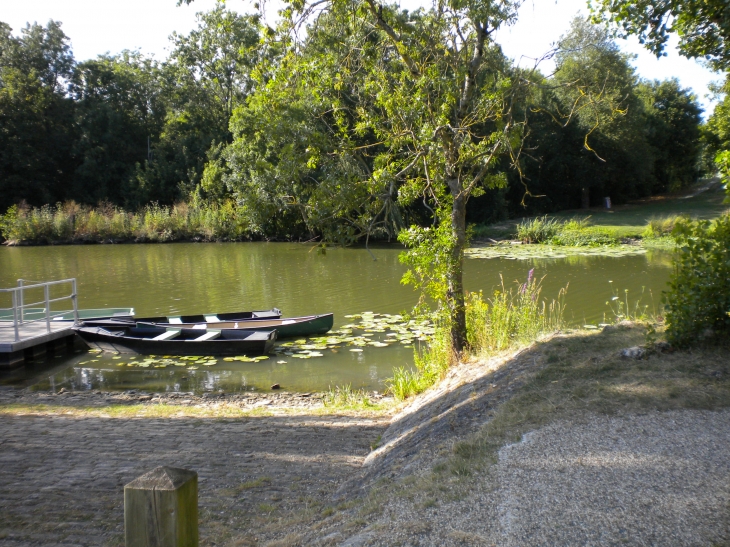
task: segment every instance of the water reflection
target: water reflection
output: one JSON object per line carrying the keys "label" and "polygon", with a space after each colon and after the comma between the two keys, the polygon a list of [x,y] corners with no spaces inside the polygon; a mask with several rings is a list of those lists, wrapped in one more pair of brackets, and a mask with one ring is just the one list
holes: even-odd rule
{"label": "water reflection", "polygon": [[[368,310],[380,313],[398,313],[412,308],[418,296],[411,288],[399,284],[404,269],[398,260],[398,247],[375,249],[376,262],[363,249],[333,249],[321,256],[306,245],[279,243],[238,243],[204,244],[183,243],[163,245],[112,245],[0,248],[0,287],[14,286],[18,278],[45,280],[77,277],[80,307],[93,308],[130,306],[141,315],[176,315],[189,313],[234,311],[280,307],[288,316],[335,312],[335,329],[350,321],[343,316]],[[349,383],[354,387],[382,390],[384,380],[392,375],[393,366],[412,365],[412,349],[395,346],[369,349],[361,353],[343,351],[320,358],[280,364],[275,359],[260,363],[220,362],[207,370],[118,368],[108,355],[100,357],[97,363],[77,364],[90,358],[84,354],[31,366],[21,372],[0,373],[0,383],[20,383],[41,377],[36,389],[143,389],[149,391],[227,391],[264,390],[277,383],[289,391],[312,391]],[[630,303],[639,297],[643,286],[647,295],[653,294],[657,306],[671,271],[670,253],[649,250],[645,255],[620,257],[572,256],[561,259],[532,258],[528,260],[472,259],[465,262],[465,283],[467,291],[484,291],[486,297],[503,282],[523,281],[532,267],[537,277],[543,277],[543,297],[554,298],[568,283],[567,318],[577,323],[600,322],[610,310],[606,305],[615,290],[621,293],[628,288]]]}

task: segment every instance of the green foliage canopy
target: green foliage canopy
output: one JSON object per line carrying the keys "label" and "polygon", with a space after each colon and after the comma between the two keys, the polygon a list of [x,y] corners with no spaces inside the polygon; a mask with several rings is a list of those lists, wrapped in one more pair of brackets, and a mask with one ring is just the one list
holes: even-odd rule
{"label": "green foliage canopy", "polygon": [[658,56],[665,54],[665,49],[671,34],[679,35],[679,53],[687,57],[705,59],[717,70],[727,70],[730,66],[730,6],[721,0],[593,0],[590,4],[595,22],[608,22],[614,26],[620,36],[636,35],[644,46]]}

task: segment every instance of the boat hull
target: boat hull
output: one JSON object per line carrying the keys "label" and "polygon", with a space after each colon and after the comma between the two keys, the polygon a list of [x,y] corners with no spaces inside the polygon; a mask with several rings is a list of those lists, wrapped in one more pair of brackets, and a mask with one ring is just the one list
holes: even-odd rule
{"label": "boat hull", "polygon": [[[332,313],[319,315],[269,320],[237,321],[215,322],[178,325],[184,328],[200,329],[204,328],[219,329],[269,330],[273,329],[277,330],[277,339],[296,337],[304,337],[325,334],[332,329],[334,320]],[[174,327],[174,324],[157,323],[156,326],[165,327]]]}
{"label": "boat hull", "polygon": [[144,354],[149,355],[256,355],[272,352],[277,335],[275,330],[262,331],[240,330],[221,331],[218,339],[196,340],[202,335],[199,329],[181,329],[178,338],[166,340],[155,340],[154,338],[168,331],[164,328],[142,328],[130,327],[121,329],[107,330],[101,327],[76,327],[74,332],[91,348],[107,352]]}
{"label": "boat hull", "polygon": [[[84,320],[85,326],[91,326],[110,327],[119,326],[116,320],[153,324],[167,325],[179,327],[187,325],[204,323],[234,321],[258,321],[278,319],[281,317],[281,311],[276,308],[270,310],[246,311],[219,313],[187,315],[174,317],[175,322],[171,321],[173,317],[163,316],[138,318],[136,317],[114,317]],[[216,320],[209,320],[215,316]]]}
{"label": "boat hull", "polygon": [[[137,320],[136,324],[140,326],[145,325],[157,327],[195,329],[195,330],[214,329],[228,330],[232,329],[249,330],[277,330],[277,339],[296,337],[305,337],[325,334],[332,329],[334,321],[333,314],[326,314],[291,318],[242,320],[234,321],[204,322],[192,322],[183,324]],[[102,326],[108,329],[131,324],[126,320],[120,321],[110,320],[108,321],[90,321],[83,324],[90,326]]]}

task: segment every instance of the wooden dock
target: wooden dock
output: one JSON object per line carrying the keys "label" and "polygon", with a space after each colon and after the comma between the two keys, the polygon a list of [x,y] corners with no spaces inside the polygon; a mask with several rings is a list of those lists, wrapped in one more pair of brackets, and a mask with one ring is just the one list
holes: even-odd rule
{"label": "wooden dock", "polygon": [[[71,302],[74,318],[78,318],[76,287],[76,279],[71,279],[27,284],[22,278],[16,287],[0,290],[0,296],[4,301],[10,299],[11,307],[0,307],[0,368],[8,368],[21,365],[24,361],[46,353],[47,349],[53,351],[55,345],[64,340],[71,344],[75,335],[73,330],[74,321],[53,321],[50,315],[51,305],[58,302]],[[51,297],[51,289],[66,291],[59,297]],[[42,313],[37,312],[40,305]]]}
{"label": "wooden dock", "polygon": [[45,321],[25,323],[18,326],[19,341],[15,339],[15,329],[12,321],[0,321],[0,368],[8,368],[21,365],[26,359],[32,359],[52,349],[61,342],[72,343],[75,334],[72,328],[74,323],[70,321],[63,321],[51,322],[49,331]]}

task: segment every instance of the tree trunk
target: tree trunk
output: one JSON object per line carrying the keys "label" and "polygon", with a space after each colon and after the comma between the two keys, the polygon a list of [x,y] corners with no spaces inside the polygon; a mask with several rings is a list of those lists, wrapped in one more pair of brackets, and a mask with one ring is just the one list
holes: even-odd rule
{"label": "tree trunk", "polygon": [[454,198],[451,217],[452,231],[454,238],[454,243],[451,253],[451,258],[447,276],[447,291],[446,298],[451,320],[451,340],[453,350],[459,355],[466,347],[466,330],[465,303],[463,283],[463,262],[466,243],[466,204],[467,200],[463,192],[454,192],[452,186],[452,194]]}
{"label": "tree trunk", "polygon": [[584,209],[589,209],[590,207],[590,188],[587,186],[585,186],[581,188],[581,207]]}

